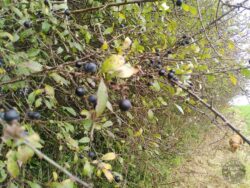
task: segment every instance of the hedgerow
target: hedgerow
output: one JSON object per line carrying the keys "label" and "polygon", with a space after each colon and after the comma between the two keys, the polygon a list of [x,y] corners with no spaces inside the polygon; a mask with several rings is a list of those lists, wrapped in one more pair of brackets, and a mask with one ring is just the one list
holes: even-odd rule
{"label": "hedgerow", "polygon": [[2,0],[0,6],[0,68],[2,143],[1,142],[0,180],[2,187],[104,187],[145,187],[145,182],[155,187],[163,175],[170,173],[170,169],[164,172],[149,174],[153,171],[158,172],[150,161],[155,159],[164,160],[168,155],[170,159],[178,148],[181,132],[185,132],[186,128],[180,125],[196,124],[196,120],[184,123],[201,106],[190,95],[170,81],[176,81],[193,91],[206,101],[221,101],[219,97],[227,95],[237,83],[240,71],[244,76],[249,76],[249,71],[236,61],[237,48],[232,38],[235,34],[228,29],[236,20],[231,16],[237,13],[237,7],[228,6],[217,1],[164,1],[158,0],[116,1],[99,1],[95,0],[81,1]]}

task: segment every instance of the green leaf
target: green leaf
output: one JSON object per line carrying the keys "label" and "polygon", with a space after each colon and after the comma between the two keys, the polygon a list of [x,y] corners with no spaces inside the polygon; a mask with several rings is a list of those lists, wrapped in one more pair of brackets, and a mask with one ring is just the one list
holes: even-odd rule
{"label": "green leaf", "polygon": [[11,6],[11,10],[20,18],[23,18],[23,14],[19,9],[14,7],[15,6]]}
{"label": "green leaf", "polygon": [[10,175],[14,178],[15,178],[19,175],[20,171],[16,160],[16,152],[12,151],[10,151],[7,155],[7,169]]}
{"label": "green leaf", "polygon": [[158,81],[154,81],[153,85],[149,88],[153,89],[153,90],[158,92],[162,89],[161,88],[159,84]]}
{"label": "green leaf", "polygon": [[242,69],[241,72],[242,75],[248,78],[250,78],[250,70],[246,69]]}
{"label": "green leaf", "polygon": [[113,26],[108,28],[103,32],[103,35],[107,35],[112,33],[113,31]]}
{"label": "green leaf", "polygon": [[42,31],[46,33],[50,30],[51,26],[47,21],[46,21],[42,23]]}
{"label": "green leaf", "polygon": [[27,182],[30,187],[31,188],[42,188],[39,184],[29,181]]}
{"label": "green leaf", "polygon": [[83,47],[80,43],[74,42],[73,44],[76,49],[81,52],[82,50],[83,52]]}
{"label": "green leaf", "polygon": [[59,47],[57,50],[57,54],[60,54],[65,50],[61,47]]}
{"label": "green leaf", "polygon": [[97,117],[99,117],[104,111],[105,110],[108,99],[108,95],[107,88],[103,80],[104,79],[102,79],[99,85],[97,93],[97,104],[95,109]]}
{"label": "green leaf", "polygon": [[9,40],[13,41],[14,39],[12,35],[10,33],[6,32],[1,32],[0,30],[0,38],[7,38],[5,37],[9,38]]}
{"label": "green leaf", "polygon": [[213,75],[208,75],[206,76],[208,80],[210,83],[215,81],[216,79],[217,78]]}
{"label": "green leaf", "polygon": [[88,119],[84,120],[83,120],[82,124],[83,124],[85,130],[89,131],[93,123],[92,120]]}
{"label": "green leaf", "polygon": [[0,183],[4,182],[7,177],[7,175],[5,171],[5,165],[1,160],[0,162]]}
{"label": "green leaf", "polygon": [[111,121],[107,121],[101,126],[104,128],[105,128],[109,127],[113,125],[113,122]]}
{"label": "green leaf", "polygon": [[38,89],[32,92],[28,95],[28,102],[31,106],[35,101],[36,96],[37,96],[43,93],[43,90],[42,89]]}
{"label": "green leaf", "polygon": [[154,114],[152,110],[148,110],[148,116],[149,120],[152,120],[154,118]]}
{"label": "green leaf", "polygon": [[89,161],[86,161],[84,165],[83,171],[83,175],[90,177],[91,177],[91,176],[93,172],[93,168],[90,164]]}
{"label": "green leaf", "polygon": [[61,181],[61,185],[57,188],[74,188],[75,186],[73,181],[69,179],[64,180],[62,183]]}
{"label": "green leaf", "polygon": [[53,105],[51,102],[52,101],[44,100],[44,102],[48,109],[52,109]]}
{"label": "green leaf", "polygon": [[20,188],[18,186],[13,183],[10,183],[10,186],[9,184],[7,188]]}
{"label": "green leaf", "polygon": [[66,86],[70,84],[70,82],[61,76],[57,73],[53,72],[55,73],[51,73],[49,76],[53,78],[58,84],[62,85],[66,85]]}
{"label": "green leaf", "polygon": [[88,143],[90,142],[90,138],[88,137],[85,137],[81,138],[78,142],[83,144]]}
{"label": "green leaf", "polygon": [[87,31],[85,34],[85,38],[87,45],[89,43],[92,37],[90,33],[90,32]]}
{"label": "green leaf", "polygon": [[70,107],[62,107],[64,111],[65,110],[72,115],[75,116],[77,115],[74,109]]}
{"label": "green leaf", "polygon": [[35,57],[39,54],[41,50],[39,49],[32,48],[28,50],[27,54],[30,58]]}
{"label": "green leaf", "polygon": [[35,102],[35,107],[37,108],[41,106],[42,104],[42,98],[38,98]]}

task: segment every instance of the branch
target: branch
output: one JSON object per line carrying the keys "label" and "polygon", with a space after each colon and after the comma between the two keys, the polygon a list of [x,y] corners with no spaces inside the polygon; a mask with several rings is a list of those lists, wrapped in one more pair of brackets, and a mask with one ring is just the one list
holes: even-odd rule
{"label": "branch", "polygon": [[232,72],[236,72],[238,71],[247,69],[247,71],[250,67],[250,66],[245,67],[235,68],[230,69],[220,70],[212,72],[195,73],[185,74],[188,75],[192,75],[196,76],[203,75],[210,75],[222,73],[227,74],[225,73]]}
{"label": "branch", "polygon": [[211,111],[215,114],[215,116],[219,117],[225,124],[227,126],[234,132],[240,136],[249,146],[250,144],[250,140],[247,138],[236,128],[226,119],[227,118],[222,115],[224,114],[222,114],[216,109],[211,105],[207,103],[201,98],[192,91],[188,89],[179,82],[177,81],[171,80],[171,82],[182,89],[186,92],[190,94],[190,95],[201,103]]}
{"label": "branch", "polygon": [[119,6],[131,4],[142,3],[151,2],[155,2],[160,0],[135,0],[133,1],[127,1],[119,3],[111,3],[104,5],[100,5],[102,6],[88,8],[84,9],[74,10],[69,13],[74,14],[86,12],[96,11],[102,9],[111,8],[109,7]]}
{"label": "branch", "polygon": [[199,4],[199,0],[196,0],[198,12],[201,25],[205,35],[207,39],[207,40],[214,51],[220,58],[221,56],[217,51],[212,43],[209,38],[204,25],[203,22],[202,16]]}
{"label": "branch", "polygon": [[242,5],[242,3],[237,3],[239,4],[234,5],[227,3],[222,2],[223,5],[230,7],[238,8],[242,8],[248,10],[250,10],[250,7],[245,7],[247,6]]}
{"label": "branch", "polygon": [[[208,24],[205,28],[206,30],[209,29],[210,29],[210,27],[217,23],[217,22],[221,20],[226,16],[232,12],[239,7],[231,7],[233,8],[223,14],[219,17],[213,21]],[[203,29],[202,29],[196,33],[192,36],[192,38],[197,35],[201,34],[203,31]],[[250,0],[244,0],[244,1],[240,3],[242,5]]]}
{"label": "branch", "polygon": [[4,82],[0,82],[0,87],[4,85],[15,83],[21,81],[23,81],[33,76],[37,76],[39,74],[43,74],[48,73],[54,71],[58,69],[60,69],[66,66],[75,64],[76,62],[85,60],[89,58],[93,55],[95,54],[91,54],[91,55],[86,56],[83,58],[73,61],[68,62],[52,67],[46,67],[42,70],[31,74],[26,76],[20,76],[10,80]]}

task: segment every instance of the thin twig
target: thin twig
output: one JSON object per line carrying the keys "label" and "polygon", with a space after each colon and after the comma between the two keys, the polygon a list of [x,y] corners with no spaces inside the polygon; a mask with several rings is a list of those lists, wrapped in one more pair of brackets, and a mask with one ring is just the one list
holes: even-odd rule
{"label": "thin twig", "polygon": [[141,3],[152,2],[156,2],[160,0],[135,0],[133,1],[127,1],[119,3],[111,3],[103,5],[96,7],[87,8],[83,9],[75,10],[71,11],[71,14],[84,13],[88,12],[95,11],[102,9],[102,10],[108,8],[116,6],[119,6],[131,4]]}
{"label": "thin twig", "polygon": [[203,20],[199,4],[199,2],[200,1],[196,0],[198,12],[201,25],[203,29],[205,36],[207,39],[207,40],[214,51],[218,56],[221,56],[221,54],[219,54],[210,40],[206,31],[206,29],[203,23]]}

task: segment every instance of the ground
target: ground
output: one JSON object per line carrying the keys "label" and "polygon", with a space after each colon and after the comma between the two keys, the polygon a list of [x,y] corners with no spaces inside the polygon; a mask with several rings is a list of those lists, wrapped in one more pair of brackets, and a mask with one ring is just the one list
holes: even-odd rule
{"label": "ground", "polygon": [[[209,132],[205,133],[198,145],[192,146],[190,148],[190,153],[186,155],[184,162],[175,169],[173,170],[172,179],[170,183],[164,187],[183,188],[250,188],[250,147],[246,143],[238,150],[234,153],[230,152],[229,141],[230,135],[232,135],[232,131],[222,127],[219,128],[213,125],[213,128],[209,129]],[[235,107],[225,111],[225,112],[229,118],[239,129],[243,131],[245,135],[249,135],[250,119],[248,115],[250,112],[250,106],[245,107]],[[224,173],[228,168],[230,173],[232,171],[231,167],[233,162],[238,164],[243,164],[242,170],[236,172],[242,173],[235,176],[237,178],[233,178],[236,182],[231,182],[224,177],[222,172],[224,168]],[[244,175],[244,168],[246,173]]]}

